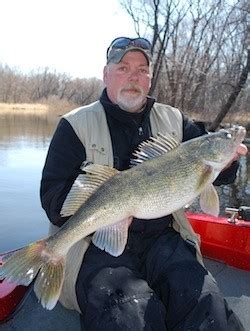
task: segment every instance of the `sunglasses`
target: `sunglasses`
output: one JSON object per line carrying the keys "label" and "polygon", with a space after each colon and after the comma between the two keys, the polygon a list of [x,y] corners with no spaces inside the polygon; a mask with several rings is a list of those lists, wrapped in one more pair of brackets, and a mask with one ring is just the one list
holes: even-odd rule
{"label": "sunglasses", "polygon": [[140,48],[147,51],[150,51],[152,46],[151,45],[151,44],[147,39],[143,38],[134,38],[121,37],[114,39],[111,44],[107,50],[107,58],[108,60],[113,50],[118,49],[126,49],[131,47],[135,47]]}

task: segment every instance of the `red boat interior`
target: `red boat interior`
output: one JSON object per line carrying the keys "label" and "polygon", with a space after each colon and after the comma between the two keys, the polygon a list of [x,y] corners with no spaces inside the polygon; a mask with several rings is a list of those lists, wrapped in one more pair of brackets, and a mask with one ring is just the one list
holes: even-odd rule
{"label": "red boat interior", "polygon": [[230,223],[226,217],[214,217],[203,214],[198,214],[187,212],[188,218],[195,232],[201,235],[201,249],[204,256],[217,261],[220,261],[230,266],[245,270],[250,271],[250,222],[237,219],[234,219],[234,223]]}

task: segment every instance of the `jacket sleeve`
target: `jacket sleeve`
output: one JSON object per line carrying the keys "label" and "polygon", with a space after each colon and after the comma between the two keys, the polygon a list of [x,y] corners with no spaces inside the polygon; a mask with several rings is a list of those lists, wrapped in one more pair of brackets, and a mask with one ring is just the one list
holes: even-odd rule
{"label": "jacket sleeve", "polygon": [[51,141],[42,174],[40,193],[41,203],[50,221],[57,226],[61,226],[68,218],[60,216],[60,211],[63,203],[73,183],[80,171],[80,167],[82,163],[86,158],[85,148],[66,119],[61,119]]}
{"label": "jacket sleeve", "polygon": [[[186,141],[193,138],[203,135],[203,134],[207,134],[207,132],[203,123],[201,122],[195,122],[190,120],[185,116],[183,114],[183,141]],[[216,186],[225,185],[233,183],[236,178],[237,172],[239,166],[239,162],[238,161],[234,161],[230,167],[221,172],[214,182],[215,187]]]}

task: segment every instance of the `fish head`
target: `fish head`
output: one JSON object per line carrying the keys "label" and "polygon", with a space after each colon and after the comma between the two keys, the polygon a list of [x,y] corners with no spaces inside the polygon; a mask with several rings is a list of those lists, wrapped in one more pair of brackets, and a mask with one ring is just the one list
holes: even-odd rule
{"label": "fish head", "polygon": [[222,129],[217,132],[208,134],[200,145],[197,151],[204,162],[208,165],[210,165],[219,170],[224,168],[233,158],[237,150],[237,149],[244,139],[246,134],[246,130],[244,127],[235,125],[227,129]]}

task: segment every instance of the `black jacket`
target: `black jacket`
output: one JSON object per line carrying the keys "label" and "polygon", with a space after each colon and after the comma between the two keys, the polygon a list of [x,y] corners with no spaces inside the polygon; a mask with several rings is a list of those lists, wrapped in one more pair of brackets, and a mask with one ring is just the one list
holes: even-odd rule
{"label": "black jacket", "polygon": [[[60,211],[63,203],[75,179],[79,173],[79,169],[82,163],[86,158],[85,149],[71,126],[67,120],[61,119],[51,141],[42,175],[40,194],[42,206],[46,212],[49,219],[53,224],[60,226],[69,218],[60,217]],[[138,144],[147,139],[151,136],[151,131],[149,115],[154,102],[154,98],[148,98],[145,108],[141,113],[130,113],[122,110],[110,101],[104,89],[100,100],[106,112],[107,121],[111,136],[114,159],[114,167],[120,170],[124,170],[128,168],[131,157]],[[183,115],[183,142],[206,133],[204,126],[191,121]],[[232,166],[218,176],[214,185],[228,184],[234,181],[238,167],[238,163],[234,162]]]}

